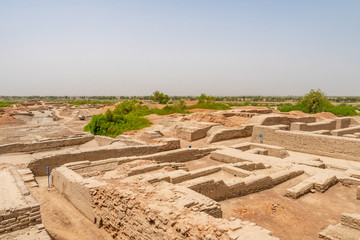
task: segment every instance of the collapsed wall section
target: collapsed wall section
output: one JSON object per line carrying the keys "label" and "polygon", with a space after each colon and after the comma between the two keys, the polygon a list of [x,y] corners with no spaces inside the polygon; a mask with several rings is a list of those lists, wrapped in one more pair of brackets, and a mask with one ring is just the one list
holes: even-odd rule
{"label": "collapsed wall section", "polygon": [[[164,182],[160,183],[156,186],[143,182],[136,182],[132,183],[120,183],[117,187],[111,186],[92,190],[94,209],[96,217],[96,223],[110,233],[114,239],[122,239],[126,238],[137,239],[212,239],[223,239],[227,240],[232,239],[275,240],[269,231],[258,226],[253,223],[243,222],[239,219],[233,221],[219,218],[215,218],[203,212],[196,211],[194,208],[182,206],[170,201],[170,199],[181,198],[177,191],[178,186],[174,186]],[[163,189],[167,190],[165,196]]]}

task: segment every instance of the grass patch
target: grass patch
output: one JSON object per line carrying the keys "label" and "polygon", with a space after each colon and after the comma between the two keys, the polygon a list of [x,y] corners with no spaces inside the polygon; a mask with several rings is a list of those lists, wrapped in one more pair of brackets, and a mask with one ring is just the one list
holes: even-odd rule
{"label": "grass patch", "polygon": [[16,104],[19,102],[0,102],[0,107],[8,107],[12,105],[12,104]]}

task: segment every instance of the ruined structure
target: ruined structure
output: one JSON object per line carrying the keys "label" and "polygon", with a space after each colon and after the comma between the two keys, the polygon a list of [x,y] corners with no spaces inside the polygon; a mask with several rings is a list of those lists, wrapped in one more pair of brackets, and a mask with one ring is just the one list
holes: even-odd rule
{"label": "ruined structure", "polygon": [[[2,168],[0,172],[9,182],[8,189],[0,188],[2,192],[14,191],[15,201],[2,197],[0,217],[0,234],[9,234],[36,226],[45,237],[46,233],[41,224],[40,207],[28,191],[28,187],[37,187],[36,179],[47,175],[47,168],[51,172],[50,185],[92,223],[105,230],[115,239],[239,239],[250,240],[277,239],[329,239],[356,240],[360,239],[360,157],[360,124],[355,118],[338,118],[319,122],[313,117],[292,117],[270,114],[272,111],[237,111],[231,110],[218,113],[225,117],[239,116],[249,118],[249,122],[238,128],[229,128],[218,123],[183,121],[172,127],[173,134],[166,133],[165,128],[169,128],[169,120],[161,130],[154,127],[140,133],[141,138],[149,139],[149,143],[130,137],[120,136],[115,139],[87,134],[55,139],[42,139],[29,143],[14,143],[0,146],[0,154],[7,156],[13,154],[22,154],[29,159],[24,170],[11,167]],[[258,203],[260,215],[262,201],[266,201],[269,207],[265,215],[258,217],[248,209],[245,202],[251,202],[255,209]],[[279,224],[287,213],[300,226],[287,228]],[[189,142],[202,143],[201,147],[185,147]],[[282,211],[286,212],[280,219],[276,216]],[[326,198],[333,203],[326,205]],[[300,214],[309,214],[304,217]]]}

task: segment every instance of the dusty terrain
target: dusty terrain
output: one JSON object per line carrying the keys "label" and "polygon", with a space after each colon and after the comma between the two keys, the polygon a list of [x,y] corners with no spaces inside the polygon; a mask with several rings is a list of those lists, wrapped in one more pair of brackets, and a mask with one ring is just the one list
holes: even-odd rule
{"label": "dusty terrain", "polygon": [[41,177],[36,179],[40,187],[31,189],[31,193],[40,204],[41,206],[41,212],[43,223],[46,227],[47,230],[52,237],[57,240],[64,240],[83,239],[96,240],[101,239],[108,240],[112,239],[111,236],[102,229],[100,229],[85,217],[73,206],[57,192],[55,188],[48,189],[47,184],[47,177]]}

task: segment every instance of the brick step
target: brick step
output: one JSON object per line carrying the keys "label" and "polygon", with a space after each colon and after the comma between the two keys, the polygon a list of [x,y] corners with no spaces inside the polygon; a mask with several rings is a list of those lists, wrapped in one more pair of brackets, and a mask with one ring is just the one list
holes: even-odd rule
{"label": "brick step", "polygon": [[338,224],[334,226],[331,225],[321,232],[319,233],[319,237],[320,239],[329,240],[360,240],[360,231],[356,229],[340,224]]}
{"label": "brick step", "polygon": [[[343,213],[341,219],[341,224],[358,230],[360,231],[360,214],[353,214]],[[360,240],[360,235],[359,238]]]}

